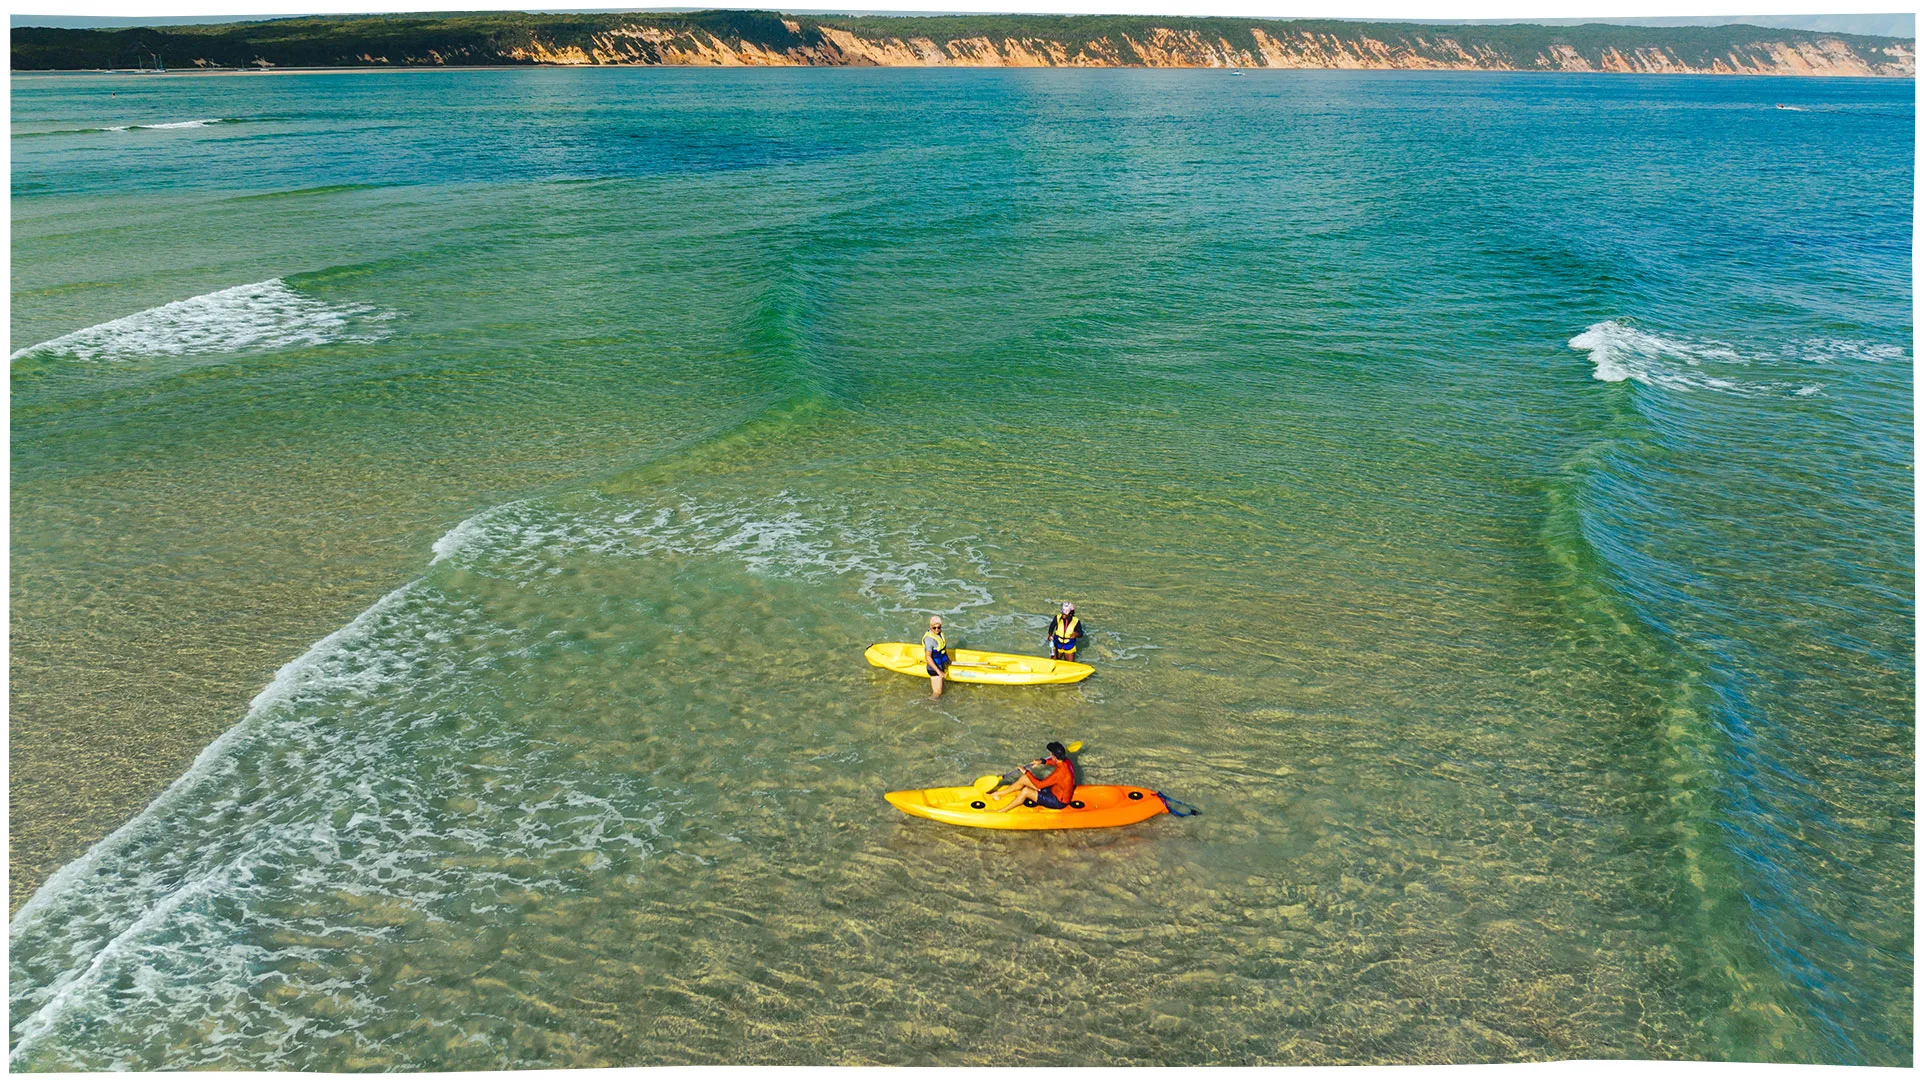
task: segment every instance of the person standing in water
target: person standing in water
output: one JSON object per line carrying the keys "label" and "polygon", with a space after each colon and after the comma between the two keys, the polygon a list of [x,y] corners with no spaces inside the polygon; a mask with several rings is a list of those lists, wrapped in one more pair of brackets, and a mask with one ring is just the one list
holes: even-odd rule
{"label": "person standing in water", "polygon": [[943,694],[945,676],[950,663],[947,644],[942,632],[943,623],[939,614],[930,617],[929,628],[922,642],[927,670],[932,686],[932,696],[937,699]]}
{"label": "person standing in water", "polygon": [[1051,622],[1047,644],[1054,660],[1074,661],[1078,650],[1084,639],[1084,628],[1071,602],[1061,604],[1061,612]]}

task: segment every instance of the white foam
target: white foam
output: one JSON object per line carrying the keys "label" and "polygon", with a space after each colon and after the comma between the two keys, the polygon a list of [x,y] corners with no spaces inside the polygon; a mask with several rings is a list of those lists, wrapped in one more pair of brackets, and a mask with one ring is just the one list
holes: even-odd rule
{"label": "white foam", "polygon": [[1824,337],[1811,339],[1790,346],[1784,351],[1788,357],[1825,365],[1851,361],[1876,364],[1883,363],[1910,363],[1909,350],[1897,345],[1872,343],[1855,340]]}
{"label": "white foam", "polygon": [[[1714,341],[1692,341],[1657,335],[1619,321],[1609,320],[1594,324],[1568,341],[1569,347],[1588,352],[1595,380],[1611,382],[1633,381],[1678,392],[1713,391],[1735,395],[1786,394],[1805,397],[1818,392],[1821,387],[1754,381],[1740,372],[1723,370],[1728,367],[1747,369],[1755,362],[1781,364],[1806,352],[1813,357],[1838,354],[1838,350],[1828,347],[1812,349],[1813,343],[1788,347],[1785,357],[1757,351],[1746,354],[1725,343]],[[1857,355],[1884,358],[1877,351]]]}
{"label": "white foam", "polygon": [[110,132],[118,132],[136,130],[170,130],[198,128],[221,123],[230,122],[231,118],[207,118],[193,120],[152,124],[140,124],[112,126],[101,129]]}
{"label": "white foam", "polygon": [[[354,957],[407,933],[393,918],[441,923],[530,894],[573,890],[612,860],[647,860],[664,839],[669,810],[641,777],[583,775],[570,751],[525,739],[509,718],[474,700],[473,675],[528,635],[493,624],[473,602],[422,579],[396,590],[281,669],[237,725],[203,752],[192,768],[144,811],[46,884],[11,921],[13,1068],[233,1067],[236,1045],[257,1068],[297,1060],[312,1044],[393,1012],[387,985],[366,980]],[[384,914],[370,920],[326,897],[364,896]],[[183,1027],[201,1034],[183,1045],[159,1037]],[[318,995],[331,1003],[317,1015],[297,1004]]]}
{"label": "white foam", "polygon": [[436,564],[459,553],[461,549],[480,536],[487,522],[522,506],[523,502],[516,501],[498,506],[463,520],[434,542],[432,546],[433,557],[429,565]]}
{"label": "white foam", "polygon": [[[574,889],[613,860],[646,859],[676,839],[667,826],[684,796],[656,791],[646,777],[582,772],[571,748],[527,741],[483,681],[503,659],[554,648],[550,625],[496,625],[473,596],[430,574],[395,590],[280,669],[236,723],[140,814],[53,876],[10,920],[13,1068],[234,1067],[236,1045],[256,1067],[301,1063],[303,1048],[390,1012],[386,986],[359,979],[340,954],[404,935],[390,916],[436,923],[516,901],[512,897]],[[931,540],[821,503],[786,496],[718,507],[689,498],[639,505],[602,498],[509,503],[462,521],[433,544],[434,564],[532,583],[581,553],[644,557],[675,553],[735,561],[752,572],[804,578],[844,577],[882,610],[954,611],[994,601],[979,579],[992,576],[978,539]],[[312,897],[374,897],[383,916],[369,921]],[[288,1003],[316,995],[333,1002],[321,1015]],[[185,1027],[203,1034],[185,1045],[160,1037]]]}
{"label": "white foam", "polygon": [[29,356],[67,356],[82,360],[116,361],[267,350],[348,341],[374,341],[386,335],[385,321],[393,317],[370,304],[332,304],[304,294],[276,278],[176,301],[64,335],[14,352],[12,361]]}
{"label": "white foam", "polygon": [[[139,841],[152,822],[185,801],[230,760],[234,749],[253,735],[276,706],[317,683],[343,645],[365,632],[382,614],[399,604],[416,585],[417,581],[390,592],[350,622],[281,667],[272,681],[253,699],[244,717],[204,748],[190,767],[136,816],[51,876],[9,921],[9,937],[17,943],[60,899],[78,892],[104,861]],[[92,953],[83,970],[69,969],[40,995],[44,998],[16,1028],[17,1042],[8,1060],[13,1063],[56,1026],[60,1017],[84,997],[83,988],[98,981],[108,961],[128,949],[128,943],[179,907],[185,898],[207,891],[209,878],[203,875],[149,897],[145,908],[134,915],[106,944]],[[16,998],[13,1011],[17,1014],[20,1003]]]}
{"label": "white foam", "polygon": [[[74,933],[99,919],[68,911],[63,919],[53,911],[61,902],[88,897],[87,882],[111,859],[142,846],[154,824],[203,794],[203,789],[231,769],[236,757],[288,704],[305,695],[341,690],[366,694],[384,676],[390,677],[408,668],[405,657],[397,663],[352,663],[350,653],[423,585],[423,578],[391,591],[353,619],[280,668],[273,679],[252,700],[242,718],[203,749],[191,766],[138,814],[50,877],[9,920],[9,938],[17,947],[33,931],[52,921],[62,923],[68,931],[67,949],[81,961],[23,1000],[17,970],[11,1012],[18,1018],[23,1004],[32,1004],[32,1012],[15,1023],[16,1042],[8,1061],[15,1065],[55,1028],[63,1015],[96,993],[110,963],[127,952],[140,937],[179,909],[187,899],[210,892],[217,880],[230,880],[232,867],[194,873],[172,886],[142,880],[154,872],[137,873],[121,892],[127,896],[144,893],[136,911],[113,911],[111,920],[126,923],[97,948],[88,949],[85,938],[99,939],[100,931]],[[437,549],[472,521],[462,523],[435,544]]]}
{"label": "white foam", "polygon": [[994,577],[978,537],[964,536],[935,543],[912,530],[883,525],[872,516],[783,494],[754,504],[714,506],[687,497],[669,504],[624,505],[601,499],[571,512],[533,503],[507,504],[461,525],[436,546],[436,562],[449,558],[475,570],[527,581],[559,570],[558,561],[574,551],[621,557],[723,555],[736,559],[752,574],[811,580],[846,578],[883,613],[955,614],[992,604],[996,598],[981,580]]}
{"label": "white foam", "polygon": [[10,934],[16,933],[45,904],[91,872],[103,857],[132,835],[147,819],[175,803],[213,769],[214,764],[225,756],[228,747],[248,734],[273,705],[290,697],[299,686],[313,682],[310,673],[322,665],[324,658],[355,634],[364,632],[372,620],[398,603],[418,582],[411,583],[387,594],[345,626],[335,631],[280,668],[273,679],[251,702],[246,715],[202,750],[191,766],[139,814],[51,876],[10,920]]}
{"label": "white foam", "polygon": [[8,1057],[10,1066],[17,1065],[23,1055],[57,1027],[59,1020],[78,1004],[100,995],[103,988],[102,974],[108,965],[137,947],[143,934],[159,925],[186,903],[212,891],[217,880],[209,875],[196,880],[164,896],[94,954],[84,970],[68,970],[50,987],[47,1001],[16,1026],[16,1044]]}

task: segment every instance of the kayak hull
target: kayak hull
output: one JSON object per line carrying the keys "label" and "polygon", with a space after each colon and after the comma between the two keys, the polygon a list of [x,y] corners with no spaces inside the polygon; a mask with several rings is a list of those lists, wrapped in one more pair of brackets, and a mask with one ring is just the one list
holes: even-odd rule
{"label": "kayak hull", "polygon": [[[955,682],[1007,685],[1027,685],[1073,683],[1085,679],[1096,671],[1091,665],[1070,661],[1058,661],[1044,657],[988,652],[966,649],[949,650],[952,661],[946,677]],[[865,652],[867,661],[874,666],[903,674],[927,677],[924,649],[917,643],[888,642],[871,645]]]}
{"label": "kayak hull", "polygon": [[1061,810],[1016,805],[1002,812],[995,809],[1006,804],[1006,794],[985,795],[972,786],[894,791],[884,794],[887,801],[904,813],[957,826],[1006,830],[1040,830],[1113,827],[1133,824],[1169,811],[1161,796],[1147,788],[1113,785],[1083,785],[1076,788],[1074,801],[1084,806]]}

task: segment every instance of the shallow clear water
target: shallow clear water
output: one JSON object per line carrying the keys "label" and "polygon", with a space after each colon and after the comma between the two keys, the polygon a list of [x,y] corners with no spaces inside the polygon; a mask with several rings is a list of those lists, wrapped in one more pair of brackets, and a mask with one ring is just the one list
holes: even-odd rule
{"label": "shallow clear water", "polygon": [[[475,1068],[712,1062],[1330,1063],[1631,1056],[1910,1063],[1913,901],[1911,82],[1348,73],[533,70],[284,76],[14,79],[13,419],[14,887],[11,982],[14,1067]],[[1049,738],[1081,738],[1090,779],[1154,785],[1206,811],[1110,832],[984,835],[896,815],[881,791],[956,782],[1028,758]],[[1097,677],[1068,688],[927,687],[862,663],[866,643],[911,637],[938,610],[960,645],[1032,652],[1061,599],[1086,613]]]}

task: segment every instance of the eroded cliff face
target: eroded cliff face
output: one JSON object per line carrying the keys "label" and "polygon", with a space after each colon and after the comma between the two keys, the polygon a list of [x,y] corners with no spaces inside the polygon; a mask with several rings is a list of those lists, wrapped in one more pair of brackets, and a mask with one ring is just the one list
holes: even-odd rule
{"label": "eroded cliff face", "polygon": [[[594,35],[581,44],[556,44],[539,41],[501,51],[504,60],[563,65],[1090,67],[1369,69],[1870,76],[1913,77],[1915,70],[1913,47],[1895,44],[1874,57],[1863,56],[1839,38],[1786,39],[1729,48],[1707,60],[1689,62],[1665,47],[1602,48],[1589,55],[1568,44],[1556,44],[1530,55],[1513,56],[1484,45],[1468,45],[1444,32],[1392,40],[1309,31],[1272,31],[1256,26],[1250,30],[1256,49],[1246,49],[1193,30],[1167,28],[1093,39],[1074,47],[1047,38],[974,36],[958,38],[867,36],[837,26],[819,25],[817,41],[780,46],[637,23]],[[436,53],[400,63],[448,63]],[[799,38],[800,26],[788,19],[787,28]]]}
{"label": "eroded cliff face", "polygon": [[1437,26],[1384,23],[1081,16],[814,17],[763,12],[711,11],[679,14],[490,14],[303,19],[207,26],[119,29],[17,28],[11,39],[14,70],[129,68],[153,53],[200,67],[552,65],[1095,67],[1350,69],[1814,75],[1914,77],[1914,41],[1894,38],[1738,27],[1653,29],[1641,27]]}

